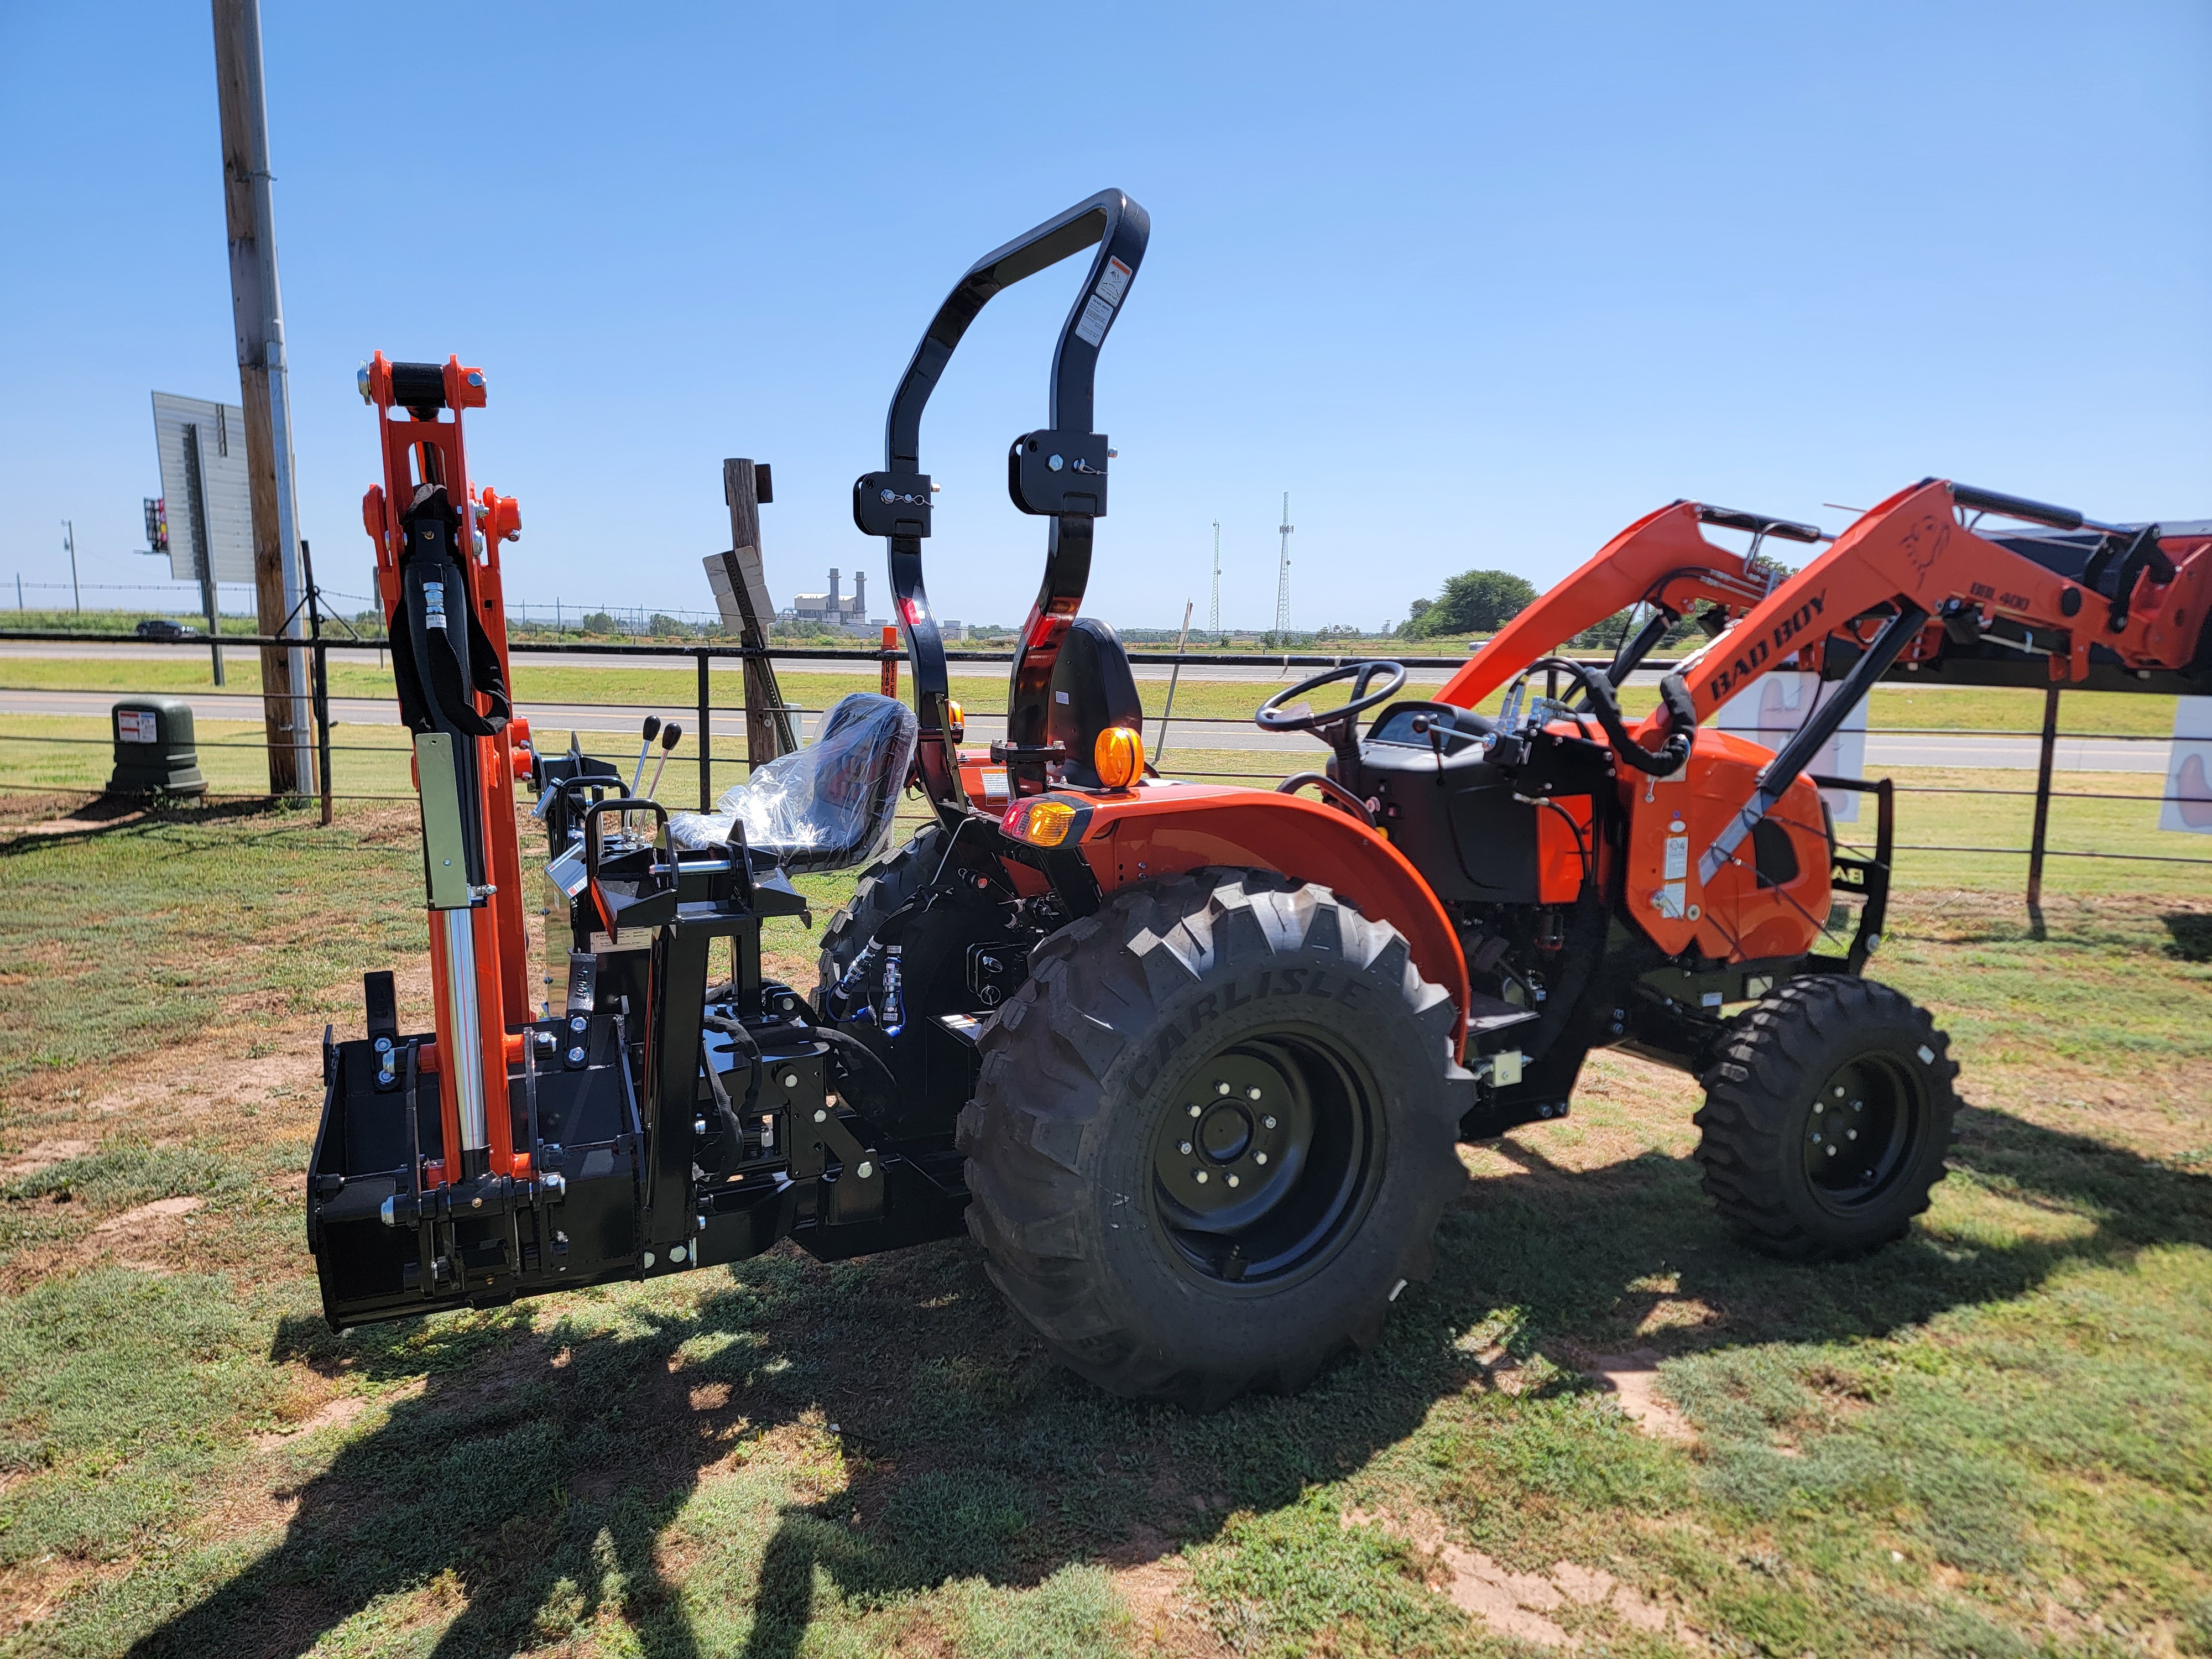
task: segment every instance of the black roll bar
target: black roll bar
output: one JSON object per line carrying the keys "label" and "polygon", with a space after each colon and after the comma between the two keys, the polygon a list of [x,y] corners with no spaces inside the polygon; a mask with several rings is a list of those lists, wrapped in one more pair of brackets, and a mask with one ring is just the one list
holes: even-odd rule
{"label": "black roll bar", "polygon": [[[1139,204],[1115,189],[1084,200],[983,257],[958,281],[934,315],[892,398],[886,422],[884,470],[863,476],[855,484],[854,520],[863,533],[887,538],[890,585],[914,670],[921,741],[916,756],[923,785],[934,804],[956,814],[964,805],[949,711],[949,678],[942,641],[927,599],[920,544],[930,533],[932,482],[920,466],[920,426],[928,399],[968,327],[992,297],[1011,285],[1095,245],[1098,251],[1059,337],[1048,392],[1051,427],[1015,441],[1009,486],[1018,507],[1050,517],[1045,576],[1016,652],[1010,677],[1006,753],[1013,793],[1043,787],[1043,750],[1051,677],[1062,636],[1079,610],[1088,578],[1094,519],[1104,513],[1105,440],[1091,432],[1097,356],[1139,266],[1149,236],[1149,216]],[[1073,456],[1078,464],[1065,471],[1085,474],[1090,493],[1024,496],[1019,459],[1029,449],[1044,464]]]}

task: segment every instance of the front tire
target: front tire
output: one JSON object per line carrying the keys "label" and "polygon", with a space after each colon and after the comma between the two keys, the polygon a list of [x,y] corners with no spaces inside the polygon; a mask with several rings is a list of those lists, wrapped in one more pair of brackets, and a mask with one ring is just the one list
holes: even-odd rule
{"label": "front tire", "polygon": [[1697,1155],[1705,1170],[1703,1188],[1742,1241],[1767,1254],[1800,1260],[1845,1260],[1903,1237],[1943,1175],[1959,1104],[1947,1037],[1926,1012],[1889,987],[1855,978],[1811,975],[1788,982],[1737,1022],[1705,1079],[1709,1097],[1694,1120],[1704,1133]]}
{"label": "front tire", "polygon": [[1474,1082],[1450,1055],[1457,1014],[1444,991],[1420,978],[1402,935],[1318,888],[1262,872],[1211,872],[1127,888],[1037,947],[1029,979],[987,1033],[975,1098],[959,1119],[971,1194],[968,1221],[1002,1293],[1069,1367],[1114,1393],[1210,1409],[1253,1388],[1293,1392],[1346,1345],[1371,1346],[1398,1291],[1431,1272],[1433,1233],[1445,1204],[1464,1182],[1455,1139]]}

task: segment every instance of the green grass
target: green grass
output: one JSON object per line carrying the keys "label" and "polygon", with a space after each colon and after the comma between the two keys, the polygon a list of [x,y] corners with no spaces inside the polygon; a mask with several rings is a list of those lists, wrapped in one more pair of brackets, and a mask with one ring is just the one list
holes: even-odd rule
{"label": "green grass", "polygon": [[[155,693],[214,689],[207,653],[171,648],[125,659],[8,657],[0,660],[0,690],[49,690]],[[514,659],[516,696],[526,702],[605,702],[669,712],[696,708],[696,675],[693,668],[574,666],[525,654]],[[1868,717],[1875,727],[2039,732],[2044,697],[2030,690],[1884,684],[1874,691]],[[2071,691],[2062,700],[2061,730],[2162,737],[2172,732],[2176,700],[2172,696]],[[1271,688],[1266,683],[1209,680],[1192,677],[1177,685],[1175,706],[1178,715],[1244,720]],[[851,672],[787,672],[779,677],[783,696],[794,707],[821,708],[851,691],[877,690],[879,674],[865,666]],[[1007,690],[1005,672],[961,672],[973,665],[955,664],[951,694],[973,713],[1002,711]],[[332,696],[389,698],[395,695],[389,668],[334,659],[330,671]],[[257,693],[260,685],[258,653],[228,650],[226,690]],[[709,672],[717,708],[743,706],[742,670],[726,662]],[[1147,716],[1157,718],[1164,708],[1169,681],[1147,678],[1136,682]],[[1638,685],[1623,692],[1623,708],[1639,714],[1656,706],[1656,690]],[[1324,708],[1341,700],[1341,687],[1331,687],[1313,700]],[[901,684],[910,696],[911,676],[901,664]],[[1295,670],[1279,678],[1285,684],[1310,671]]]}
{"label": "green grass", "polygon": [[[1901,898],[1881,970],[1954,1032],[1969,1103],[1950,1180],[1909,1240],[1862,1262],[1808,1270],[1747,1256],[1727,1238],[1698,1194],[1687,1085],[1613,1056],[1593,1062],[1571,1117],[1469,1154],[1470,1183],[1440,1232],[1437,1276],[1401,1297],[1382,1344],[1292,1400],[1251,1399],[1206,1419],[1115,1401],[1060,1372],[1010,1319],[963,1242],[825,1267],[786,1249],[735,1268],[333,1336],[323,1328],[301,1237],[297,1178],[316,1113],[313,1054],[324,1019],[353,1024],[362,967],[414,961],[421,929],[404,809],[380,809],[320,830],[301,814],[197,812],[5,846],[20,945],[0,992],[6,1155],[65,1135],[86,1149],[0,1182],[0,1588],[12,1654],[1145,1655],[1475,1655],[1522,1650],[1445,1594],[1475,1553],[1533,1583],[1563,1562],[1608,1573],[1700,1636],[1680,1640],[1570,1599],[1536,1613],[1595,1653],[2212,1654],[2212,906],[2140,893],[2052,899],[2041,940],[2005,890],[1917,890]],[[1696,1432],[1690,1446],[1641,1433],[1582,1370],[1589,1356],[1643,1348]],[[111,1224],[177,1196],[200,1199],[155,1265]],[[785,922],[774,948],[802,957],[811,939]],[[805,883],[826,909],[851,878]]]}

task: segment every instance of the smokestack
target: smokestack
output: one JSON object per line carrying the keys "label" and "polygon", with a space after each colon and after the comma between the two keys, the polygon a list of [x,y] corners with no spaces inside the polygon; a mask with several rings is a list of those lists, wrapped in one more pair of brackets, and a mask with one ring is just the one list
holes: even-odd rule
{"label": "smokestack", "polygon": [[866,570],[857,570],[855,574],[852,610],[856,620],[865,622],[866,616],[866,607],[865,599]]}
{"label": "smokestack", "polygon": [[827,611],[834,618],[842,616],[842,609],[839,598],[840,586],[840,570],[836,568],[830,568],[829,574],[829,582]]}

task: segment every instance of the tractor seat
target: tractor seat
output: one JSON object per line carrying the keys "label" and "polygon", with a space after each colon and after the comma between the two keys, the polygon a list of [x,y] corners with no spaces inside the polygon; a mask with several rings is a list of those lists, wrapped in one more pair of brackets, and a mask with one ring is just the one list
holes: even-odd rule
{"label": "tractor seat", "polygon": [[1142,732],[1143,710],[1126,653],[1111,625],[1093,617],[1078,617],[1063,635],[1051,678],[1047,741],[1065,744],[1066,752],[1062,771],[1066,784],[1091,790],[1103,787],[1095,764],[1096,744],[1102,732],[1115,726]]}
{"label": "tractor seat", "polygon": [[722,793],[713,813],[672,813],[668,828],[675,846],[693,850],[724,844],[739,827],[749,852],[792,874],[840,870],[863,863],[887,841],[897,801],[913,760],[919,730],[916,717],[902,702],[874,693],[848,695],[827,712],[813,744],[756,769],[749,779]]}

